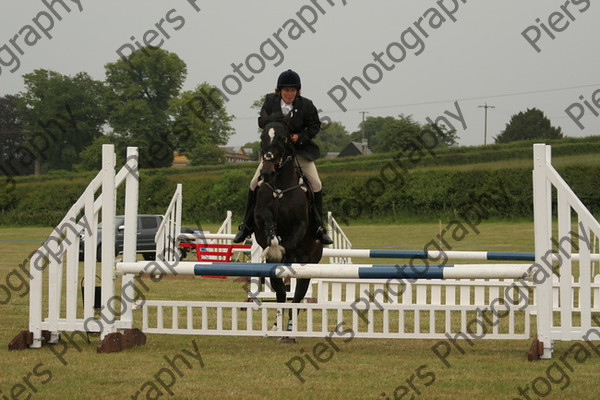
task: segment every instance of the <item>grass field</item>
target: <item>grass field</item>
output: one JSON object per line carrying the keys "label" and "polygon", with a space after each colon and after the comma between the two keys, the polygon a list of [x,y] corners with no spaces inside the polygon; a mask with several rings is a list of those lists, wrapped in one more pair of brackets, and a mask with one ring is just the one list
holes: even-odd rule
{"label": "grass field", "polygon": [[[91,335],[89,344],[82,336],[75,336],[73,342],[18,352],[8,352],[6,345],[28,322],[28,300],[25,286],[8,294],[0,289],[0,399],[234,399],[554,399],[598,399],[597,379],[600,373],[600,356],[589,350],[567,353],[573,343],[557,342],[554,360],[531,363],[526,360],[530,341],[477,341],[470,345],[463,340],[452,344],[447,366],[432,352],[437,340],[353,340],[333,339],[335,346],[328,345],[323,338],[299,339],[297,344],[278,344],[275,339],[226,337],[150,335],[146,345],[119,353],[96,354],[97,337]],[[352,225],[343,227],[356,248],[377,248],[422,249],[424,244],[435,238],[446,225],[441,224],[380,225]],[[533,251],[533,224],[529,222],[484,222],[460,242],[448,240],[455,250]],[[158,283],[145,282],[149,287],[147,298],[241,301],[246,297],[240,283],[230,279],[185,278],[165,279]],[[50,228],[0,227],[0,284],[5,285],[8,277],[13,287],[18,287],[14,274],[9,276],[50,232]],[[285,366],[293,360],[298,365],[303,361],[302,382]],[[314,354],[322,350],[322,361],[317,361]]]}

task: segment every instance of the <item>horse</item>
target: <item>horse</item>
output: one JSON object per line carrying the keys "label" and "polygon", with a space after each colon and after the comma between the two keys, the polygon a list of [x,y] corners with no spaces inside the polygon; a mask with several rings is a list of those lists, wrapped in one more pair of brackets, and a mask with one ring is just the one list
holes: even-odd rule
{"label": "horse", "polygon": [[[293,144],[291,140],[287,124],[288,119],[278,114],[268,116],[263,113],[262,117],[266,124],[261,135],[260,144],[262,165],[259,183],[256,192],[254,216],[255,238],[263,250],[262,259],[269,263],[318,263],[322,256],[323,246],[312,234],[316,228],[308,198],[312,192],[299,173]],[[270,281],[278,303],[286,303],[286,289],[282,278],[271,277]],[[292,302],[297,304],[303,300],[310,285],[310,279],[298,279]],[[292,310],[290,309],[287,329],[291,331],[292,321]]]}

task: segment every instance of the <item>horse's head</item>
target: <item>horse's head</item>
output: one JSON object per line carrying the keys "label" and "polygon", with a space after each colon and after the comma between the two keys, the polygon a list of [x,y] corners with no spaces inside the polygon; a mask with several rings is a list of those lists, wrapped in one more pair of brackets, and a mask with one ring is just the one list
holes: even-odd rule
{"label": "horse's head", "polygon": [[279,114],[268,116],[263,115],[262,117],[266,124],[261,135],[261,154],[263,165],[261,172],[261,176],[264,182],[271,182],[277,169],[287,162],[289,157],[293,156],[294,152],[294,148],[289,136],[289,132],[286,119]]}

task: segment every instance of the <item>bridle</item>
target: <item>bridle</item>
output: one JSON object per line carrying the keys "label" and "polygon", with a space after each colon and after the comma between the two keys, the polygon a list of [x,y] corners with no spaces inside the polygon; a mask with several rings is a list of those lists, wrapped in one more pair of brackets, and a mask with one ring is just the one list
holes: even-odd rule
{"label": "bridle", "polygon": [[[274,178],[280,173],[282,168],[288,163],[294,160],[296,160],[296,166],[299,170],[299,165],[295,157],[295,153],[286,154],[286,150],[289,146],[290,140],[286,133],[283,145],[283,153],[276,164],[274,160],[276,156],[270,151],[263,153],[262,158],[263,163],[270,162],[274,164]],[[306,192],[307,190],[306,184],[303,181],[301,176],[298,184],[282,190],[267,182],[260,180],[258,184],[260,186],[264,185],[271,190],[274,198],[279,199],[283,198],[285,193],[299,188]],[[284,127],[287,131],[287,125],[282,122],[271,122],[265,127],[265,131],[274,126]]]}
{"label": "bridle", "polygon": [[[287,134],[286,134],[283,143],[283,153],[278,163],[274,163],[275,155],[271,151],[263,152],[262,158],[263,162],[272,162],[276,167],[276,171],[282,167],[288,162],[294,158],[294,154],[286,154],[286,150],[289,146],[289,142],[290,140]],[[277,121],[273,122],[269,122],[265,127],[265,132],[276,127],[282,128],[286,130],[287,133],[288,128],[286,124],[282,122]],[[276,136],[274,133],[271,137],[271,145]]]}
{"label": "bridle", "polygon": [[[276,168],[275,167],[276,174],[283,166],[294,158],[293,154],[291,155],[282,155],[278,163],[275,163],[274,160],[275,157],[272,152],[267,152],[263,154],[262,158],[263,162],[273,162]],[[287,144],[287,138],[284,144]]]}

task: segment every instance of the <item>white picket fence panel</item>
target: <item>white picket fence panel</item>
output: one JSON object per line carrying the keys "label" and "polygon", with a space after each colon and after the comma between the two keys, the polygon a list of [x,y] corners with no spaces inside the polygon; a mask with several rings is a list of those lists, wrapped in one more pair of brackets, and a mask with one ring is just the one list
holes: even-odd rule
{"label": "white picket fence panel", "polygon": [[[354,338],[421,339],[445,339],[452,337],[523,340],[530,338],[530,315],[528,309],[521,311],[513,307],[501,318],[489,311],[483,312],[479,306],[456,306],[387,304],[382,310],[372,304],[368,307],[356,306],[360,313],[344,304],[279,303],[264,303],[259,307],[251,303],[239,302],[165,301],[146,300],[143,305],[143,331],[147,333],[231,336],[262,336],[325,337],[350,335]],[[293,321],[291,330],[287,330],[288,312],[291,308],[297,316]]]}

